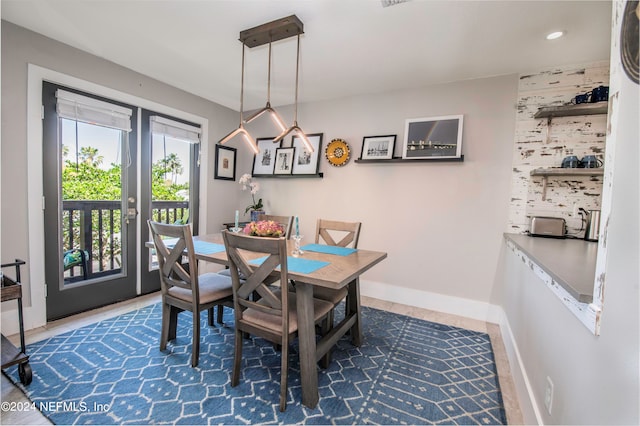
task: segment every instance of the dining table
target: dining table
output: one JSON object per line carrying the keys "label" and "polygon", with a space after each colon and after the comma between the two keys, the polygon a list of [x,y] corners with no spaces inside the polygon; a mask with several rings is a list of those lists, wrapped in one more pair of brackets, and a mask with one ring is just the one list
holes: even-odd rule
{"label": "dining table", "polygon": [[[310,408],[315,408],[319,400],[318,381],[318,362],[336,343],[341,337],[348,333],[353,344],[359,347],[363,340],[362,331],[359,277],[388,256],[386,252],[359,249],[350,249],[314,244],[302,245],[303,253],[293,257],[294,240],[287,240],[288,256],[288,279],[294,281],[297,301],[298,333],[302,398],[302,404]],[[348,292],[344,318],[338,323],[324,336],[317,341],[313,313],[313,290],[314,286],[336,289],[347,287]],[[228,260],[221,233],[194,236],[194,248],[197,260],[228,266]],[[309,264],[323,265],[317,269],[309,268]]]}

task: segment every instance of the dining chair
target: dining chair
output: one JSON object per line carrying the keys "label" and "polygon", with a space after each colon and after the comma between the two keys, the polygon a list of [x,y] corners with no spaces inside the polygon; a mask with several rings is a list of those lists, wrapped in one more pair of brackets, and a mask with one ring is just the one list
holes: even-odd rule
{"label": "dining chair", "polygon": [[[285,232],[285,238],[289,239],[291,235],[293,220],[293,216],[274,215],[262,214],[257,215],[257,220],[270,220],[275,222],[279,224],[284,228]],[[224,276],[230,276],[230,272],[228,268],[226,268],[218,272],[218,273]],[[244,275],[240,274],[241,279],[244,279]]]}
{"label": "dining chair", "polygon": [[[316,224],[315,243],[335,246],[357,248],[361,227],[361,222],[351,222],[322,219],[318,219]],[[348,303],[347,299],[348,293],[348,287],[346,286],[339,289],[332,289],[318,286],[314,286],[313,289],[314,298],[320,299],[330,302],[333,307],[328,316],[329,327],[333,327],[335,312],[335,308],[344,300]],[[329,365],[331,357],[330,351],[322,358],[322,366],[326,368]],[[359,283],[356,277],[356,291],[359,291]]]}
{"label": "dining chair", "polygon": [[[241,368],[243,341],[243,334],[261,337],[280,346],[281,350],[280,411],[286,410],[286,401],[289,354],[289,344],[294,338],[298,330],[296,295],[285,288],[269,286],[269,283],[274,275],[283,283],[288,282],[288,267],[286,238],[268,238],[234,234],[226,230],[222,232],[230,268],[233,285],[233,296],[235,320],[235,340],[234,359],[231,383],[232,388],[238,385]],[[328,302],[314,298],[313,303],[314,308],[313,315],[314,320],[317,324],[326,319],[333,306]],[[258,256],[264,259],[259,265],[249,263]],[[253,292],[259,294],[258,300],[252,297]],[[244,275],[245,279],[240,279],[240,274]],[[279,266],[281,271],[275,271]]]}
{"label": "dining chair", "polygon": [[[163,224],[149,220],[148,223],[158,261],[161,286],[162,304],[162,320],[160,344],[160,350],[165,350],[168,341],[176,338],[178,314],[183,311],[192,311],[193,332],[191,366],[197,367],[199,359],[200,339],[200,311],[209,310],[209,325],[213,324],[213,307],[217,305],[219,314],[223,305],[233,307],[232,284],[230,277],[225,277],[215,273],[209,273],[199,274],[190,225]],[[182,262],[184,257],[188,258],[186,263]]]}
{"label": "dining chair", "polygon": [[281,225],[285,230],[285,236],[288,240],[291,236],[293,221],[293,216],[275,215],[259,214],[257,218],[259,220],[270,220],[275,222]]}
{"label": "dining chair", "polygon": [[[318,219],[316,227],[315,242],[335,246],[357,248],[361,226],[361,222],[347,222],[322,219]],[[314,297],[331,302],[336,307],[347,295],[347,288],[345,287],[336,290],[324,287],[315,286],[314,289]],[[333,310],[330,316],[330,320],[333,321]]]}

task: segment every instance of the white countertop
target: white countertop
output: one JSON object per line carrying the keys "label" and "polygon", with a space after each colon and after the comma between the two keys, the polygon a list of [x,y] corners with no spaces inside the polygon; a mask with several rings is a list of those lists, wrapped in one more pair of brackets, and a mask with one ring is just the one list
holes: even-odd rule
{"label": "white countertop", "polygon": [[598,244],[580,239],[561,239],[538,237],[532,237],[527,235],[504,233],[505,238],[511,241],[534,262],[547,273],[579,302],[590,304],[593,300],[593,293],[595,278],[595,270]]}

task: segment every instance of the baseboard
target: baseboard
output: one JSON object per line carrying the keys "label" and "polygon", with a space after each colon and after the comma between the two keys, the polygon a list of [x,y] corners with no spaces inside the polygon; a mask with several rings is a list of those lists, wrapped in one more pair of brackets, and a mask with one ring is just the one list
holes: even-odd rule
{"label": "baseboard", "polygon": [[538,408],[538,405],[522,359],[506,315],[504,311],[500,309],[502,312],[499,324],[503,341],[509,362],[512,375],[518,397],[524,424],[529,425],[535,424],[540,425],[544,424],[542,414]]}
{"label": "baseboard", "polygon": [[521,357],[507,317],[502,307],[488,303],[414,289],[404,288],[400,292],[397,287],[383,283],[361,280],[360,290],[361,295],[387,301],[473,319],[498,324],[500,328],[508,359],[512,376],[515,386],[524,424],[543,424],[542,417],[537,404]]}
{"label": "baseboard", "polygon": [[383,300],[407,305],[449,314],[461,316],[477,320],[498,324],[502,317],[502,309],[498,306],[483,302],[415,289],[403,288],[400,292],[398,287],[383,283],[365,280],[361,280],[360,290],[361,295]]}

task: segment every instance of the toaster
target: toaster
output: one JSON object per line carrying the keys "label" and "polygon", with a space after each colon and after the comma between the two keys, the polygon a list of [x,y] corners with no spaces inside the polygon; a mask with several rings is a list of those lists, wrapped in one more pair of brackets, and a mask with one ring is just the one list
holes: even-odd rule
{"label": "toaster", "polygon": [[561,218],[535,216],[531,218],[530,233],[532,236],[536,236],[558,238],[565,238],[566,226],[565,220]]}

